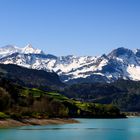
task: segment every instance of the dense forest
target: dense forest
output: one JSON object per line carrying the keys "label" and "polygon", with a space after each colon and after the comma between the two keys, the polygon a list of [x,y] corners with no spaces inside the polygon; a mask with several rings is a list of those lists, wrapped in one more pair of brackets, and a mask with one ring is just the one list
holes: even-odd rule
{"label": "dense forest", "polygon": [[1,85],[0,90],[0,112],[2,112],[6,115],[0,115],[1,118],[5,117],[5,116],[16,119],[33,117],[38,118],[51,118],[58,117],[62,118],[73,117],[85,117],[92,118],[90,117],[99,118],[110,118],[123,117],[125,116],[121,115],[119,109],[112,105],[111,104],[107,105],[103,105],[95,103],[91,103],[78,101],[70,99],[65,96],[55,92],[49,92],[37,89],[38,88],[30,88],[24,87],[10,83],[9,81],[4,81],[4,79],[0,85]]}
{"label": "dense forest", "polygon": [[139,81],[123,80],[118,80],[118,81],[111,83],[86,83],[76,84],[66,87],[64,91],[62,91],[62,94],[66,95],[67,97],[76,99],[82,101],[86,101],[95,103],[108,104],[112,104],[116,106],[122,111],[126,111],[139,112],[140,110],[140,83]]}
{"label": "dense forest", "polygon": [[1,119],[8,118],[18,119],[27,118],[57,118],[55,117],[64,118],[74,117],[101,118],[115,118],[126,117],[122,114],[121,114],[119,109],[115,106],[111,104],[102,104],[90,102],[76,100],[71,98],[71,99],[60,93],[65,90],[67,86],[60,81],[58,76],[54,73],[23,68],[18,66],[12,65],[2,65],[1,63],[0,68],[0,117]]}

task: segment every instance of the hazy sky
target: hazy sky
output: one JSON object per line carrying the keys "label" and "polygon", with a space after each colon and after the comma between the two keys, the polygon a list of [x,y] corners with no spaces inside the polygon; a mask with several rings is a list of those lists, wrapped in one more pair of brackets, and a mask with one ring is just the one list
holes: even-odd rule
{"label": "hazy sky", "polygon": [[103,53],[107,53],[113,49],[119,47],[136,48],[140,48],[140,0],[0,0],[0,46],[11,44],[16,45],[22,47],[29,43],[33,45],[34,47],[42,49],[46,52],[57,55],[66,55],[70,54],[79,55],[98,55]]}

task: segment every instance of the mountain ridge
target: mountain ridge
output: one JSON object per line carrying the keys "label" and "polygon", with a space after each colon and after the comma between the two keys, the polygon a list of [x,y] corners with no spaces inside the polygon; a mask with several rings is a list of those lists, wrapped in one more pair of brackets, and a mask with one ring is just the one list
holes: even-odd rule
{"label": "mountain ridge", "polygon": [[[53,72],[56,72],[60,77],[60,78],[63,82],[72,83],[83,82],[81,81],[88,82],[111,82],[120,79],[139,81],[140,79],[140,50],[136,49],[135,51],[122,47],[115,49],[109,53],[94,57],[95,56],[73,56],[75,55],[62,56],[58,57],[54,55],[45,53],[39,49],[34,49],[31,45],[27,45],[27,46],[23,48],[13,47],[15,48],[13,52],[11,50],[11,45],[9,45],[9,50],[10,53],[5,54],[6,49],[8,53],[8,46],[2,48],[4,49],[3,53],[0,47],[0,63],[5,64],[14,64],[28,68],[42,70]],[[16,51],[19,50],[21,51]]]}
{"label": "mountain ridge", "polygon": [[12,83],[31,88],[40,88],[46,90],[54,90],[59,89],[65,86],[65,84],[60,81],[59,77],[56,73],[52,72],[47,72],[43,70],[41,70],[31,69],[27,68],[12,64],[0,64],[0,81],[4,81],[0,83],[4,83],[6,81],[12,82]]}

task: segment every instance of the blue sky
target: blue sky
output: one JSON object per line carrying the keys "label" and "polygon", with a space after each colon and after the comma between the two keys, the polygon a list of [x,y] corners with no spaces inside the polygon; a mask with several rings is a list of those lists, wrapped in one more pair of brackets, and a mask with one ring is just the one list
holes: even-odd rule
{"label": "blue sky", "polygon": [[33,45],[34,47],[42,49],[46,52],[57,55],[66,55],[70,54],[79,55],[99,55],[105,53],[107,53],[113,49],[119,47],[124,47],[132,49],[136,48],[140,48],[140,0],[0,0],[0,46],[11,44],[16,45],[22,47],[29,43]]}

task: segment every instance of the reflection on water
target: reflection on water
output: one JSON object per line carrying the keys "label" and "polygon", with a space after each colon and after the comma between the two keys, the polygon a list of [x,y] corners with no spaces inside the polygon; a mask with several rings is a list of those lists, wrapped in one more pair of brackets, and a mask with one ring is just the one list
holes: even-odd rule
{"label": "reflection on water", "polygon": [[80,123],[72,124],[56,125],[38,126],[27,126],[10,129],[1,129],[0,132],[0,140],[49,140],[58,140],[56,139],[63,140],[140,140],[140,118],[130,118],[128,119],[77,119],[81,122]]}
{"label": "reflection on water", "polygon": [[26,131],[30,130],[28,131],[41,130],[39,131],[44,130],[87,130],[85,131],[89,130],[100,131],[111,131],[109,130],[114,131],[112,130],[117,131],[125,131],[126,130],[127,132],[127,129],[121,129],[107,128],[22,128],[20,129],[15,129],[18,130],[28,130]]}

